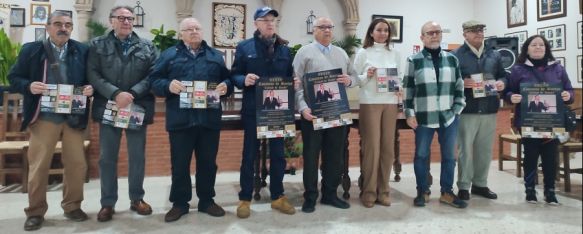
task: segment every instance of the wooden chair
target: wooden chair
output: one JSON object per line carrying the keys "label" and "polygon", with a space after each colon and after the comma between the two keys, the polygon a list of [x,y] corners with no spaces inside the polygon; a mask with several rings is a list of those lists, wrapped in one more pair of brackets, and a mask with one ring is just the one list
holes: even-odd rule
{"label": "wooden chair", "polygon": [[[570,156],[573,152],[577,156],[582,156],[580,154],[583,150],[581,123],[579,120],[576,130],[569,135],[571,135],[571,139],[563,144],[559,144],[557,162],[561,157],[563,162],[562,168],[558,161],[557,164],[557,180],[564,177],[564,182],[565,192],[571,192],[571,185],[570,174],[573,173],[583,174],[583,168],[571,168],[570,161]],[[581,111],[582,107],[578,106],[571,109],[576,112],[580,120],[581,116]]]}
{"label": "wooden chair", "polygon": [[[20,174],[22,179],[23,192],[26,192],[28,164],[24,152],[24,147],[28,145],[28,132],[19,130],[22,123],[21,113],[23,104],[23,97],[21,94],[5,92],[3,94],[2,126],[4,130],[0,132],[0,182],[2,185],[6,185],[6,175],[11,174]],[[19,161],[21,162],[7,162],[8,158]]]}
{"label": "wooden chair", "polygon": [[[515,130],[513,125],[510,130],[510,133],[500,134],[498,138],[499,148],[498,146],[499,152],[498,157],[499,171],[503,171],[503,161],[516,161],[516,176],[521,178],[522,172],[522,151],[521,136],[517,133],[519,132]],[[504,147],[505,143],[510,144],[514,144],[516,152],[516,157],[510,153],[504,153]],[[512,126],[514,115],[513,111],[514,109],[514,104],[511,109],[510,118],[511,124]]]}

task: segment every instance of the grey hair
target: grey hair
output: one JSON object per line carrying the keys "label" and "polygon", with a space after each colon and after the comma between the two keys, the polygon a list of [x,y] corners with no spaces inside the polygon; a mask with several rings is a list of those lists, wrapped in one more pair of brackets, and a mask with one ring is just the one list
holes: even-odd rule
{"label": "grey hair", "polygon": [[133,14],[134,14],[134,8],[126,5],[121,5],[123,6],[117,6],[113,7],[110,11],[109,17],[113,17],[115,12],[120,9],[125,9],[129,11]]}
{"label": "grey hair", "polygon": [[58,11],[53,11],[49,16],[47,20],[47,24],[49,25],[51,24],[51,20],[56,17],[67,17],[71,19],[71,22],[73,22],[72,16],[68,13],[63,11],[60,11],[56,10]]}

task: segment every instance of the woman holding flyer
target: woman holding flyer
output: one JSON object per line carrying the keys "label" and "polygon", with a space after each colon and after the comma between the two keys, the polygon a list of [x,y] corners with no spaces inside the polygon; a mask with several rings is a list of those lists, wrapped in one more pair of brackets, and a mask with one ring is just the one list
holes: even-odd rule
{"label": "woman holding flyer", "polygon": [[[505,98],[516,105],[514,122],[514,126],[519,129],[522,125],[521,117],[521,102],[524,97],[520,93],[520,88],[521,84],[532,83],[537,83],[560,84],[562,88],[561,97],[565,104],[573,103],[573,88],[564,67],[557,62],[553,56],[548,41],[543,37],[539,35],[535,35],[528,38],[523,45],[516,65],[512,69],[511,73],[508,80],[508,85]],[[559,140],[555,138],[547,139],[522,137],[522,142],[524,149],[524,176],[526,192],[526,201],[530,203],[537,203],[535,187],[536,169],[539,156],[541,156],[544,179],[544,190],[545,202],[552,205],[557,205],[558,203],[555,193],[556,161]]]}
{"label": "woman holding flyer", "polygon": [[360,109],[359,114],[360,124],[359,128],[362,141],[361,176],[359,180],[361,191],[360,197],[363,205],[368,208],[373,207],[375,202],[385,206],[390,206],[389,185],[389,178],[394,158],[395,129],[398,111],[398,104],[401,94],[398,85],[401,79],[397,72],[400,66],[400,56],[398,51],[389,48],[391,37],[391,25],[384,19],[375,19],[370,24],[365,36],[363,48],[358,51],[355,58],[354,67],[359,75],[360,95]]}

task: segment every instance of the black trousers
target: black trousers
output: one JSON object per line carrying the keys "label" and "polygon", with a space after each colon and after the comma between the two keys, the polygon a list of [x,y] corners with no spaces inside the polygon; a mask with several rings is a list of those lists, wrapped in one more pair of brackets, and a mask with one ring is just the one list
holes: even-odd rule
{"label": "black trousers", "polygon": [[314,131],[312,122],[302,119],[301,124],[303,143],[304,171],[303,173],[304,195],[305,200],[315,201],[318,197],[318,170],[319,158],[320,152],[322,157],[321,161],[322,179],[322,198],[329,198],[337,196],[336,192],[341,180],[341,175],[344,164],[344,153],[346,142],[347,130],[346,126],[325,129]]}
{"label": "black trousers", "polygon": [[539,156],[541,157],[542,165],[544,186],[545,190],[554,189],[555,185],[557,152],[559,141],[556,139],[551,140],[545,139],[522,138],[522,143],[524,147],[524,158],[523,163],[525,187],[528,188],[534,188],[535,184],[536,172]]}
{"label": "black trousers", "polygon": [[198,210],[204,210],[214,202],[213,198],[216,194],[214,188],[217,170],[216,159],[220,135],[220,130],[198,126],[169,132],[171,152],[172,176],[172,182],[169,201],[173,203],[173,207],[177,207],[183,209],[189,209],[189,202],[192,198],[192,184],[190,174],[190,165],[193,152],[195,153],[196,165],[195,180],[196,178],[196,193],[199,199],[198,206]]}

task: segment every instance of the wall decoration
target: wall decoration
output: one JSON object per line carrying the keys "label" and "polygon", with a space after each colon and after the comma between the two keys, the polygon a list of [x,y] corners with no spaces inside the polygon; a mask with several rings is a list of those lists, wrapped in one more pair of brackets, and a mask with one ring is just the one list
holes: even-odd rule
{"label": "wall decoration", "polygon": [[246,9],[246,5],[242,4],[220,3],[213,3],[213,46],[221,48],[236,48],[237,43],[245,39],[245,29]]}
{"label": "wall decoration", "polygon": [[24,27],[25,25],[25,8],[11,8],[10,19],[10,26],[13,27]]}
{"label": "wall decoration", "polygon": [[536,0],[537,2],[537,17],[538,21],[540,21],[557,18],[561,17],[565,17],[567,15],[566,6],[566,0]]}
{"label": "wall decoration", "polygon": [[566,69],[566,64],[565,57],[555,57],[555,60],[560,64]]}
{"label": "wall decoration", "polygon": [[403,16],[382,15],[372,15],[372,19],[381,18],[383,18],[389,22],[391,29],[390,36],[391,34],[391,42],[400,43],[403,41]]}
{"label": "wall decoration", "polygon": [[509,28],[526,25],[527,23],[527,13],[526,0],[506,0],[507,12],[507,27]]}
{"label": "wall decoration", "polygon": [[581,83],[583,82],[583,61],[583,57],[582,55],[578,55],[577,58],[577,64],[578,82]]}
{"label": "wall decoration", "polygon": [[525,29],[525,31],[519,31],[511,33],[507,33],[503,35],[506,37],[517,37],[518,39],[518,49],[519,51],[522,46],[522,45],[526,40],[528,37],[528,33]]}
{"label": "wall decoration", "polygon": [[577,24],[578,45],[578,48],[583,48],[583,21],[579,21]]}
{"label": "wall decoration", "polygon": [[41,4],[31,3],[30,18],[30,24],[33,25],[46,25],[48,17],[51,11],[51,6],[46,4]]}
{"label": "wall decoration", "polygon": [[55,12],[62,12],[66,14],[72,18],[73,16],[73,12],[68,10],[55,10]]}
{"label": "wall decoration", "polygon": [[566,48],[565,34],[566,34],[565,28],[565,24],[560,24],[562,25],[548,26],[550,27],[538,28],[537,30],[538,34],[546,38],[548,41],[550,45],[552,51],[561,50],[565,50]]}
{"label": "wall decoration", "polygon": [[46,28],[35,28],[35,41],[41,41],[45,39],[46,37]]}

